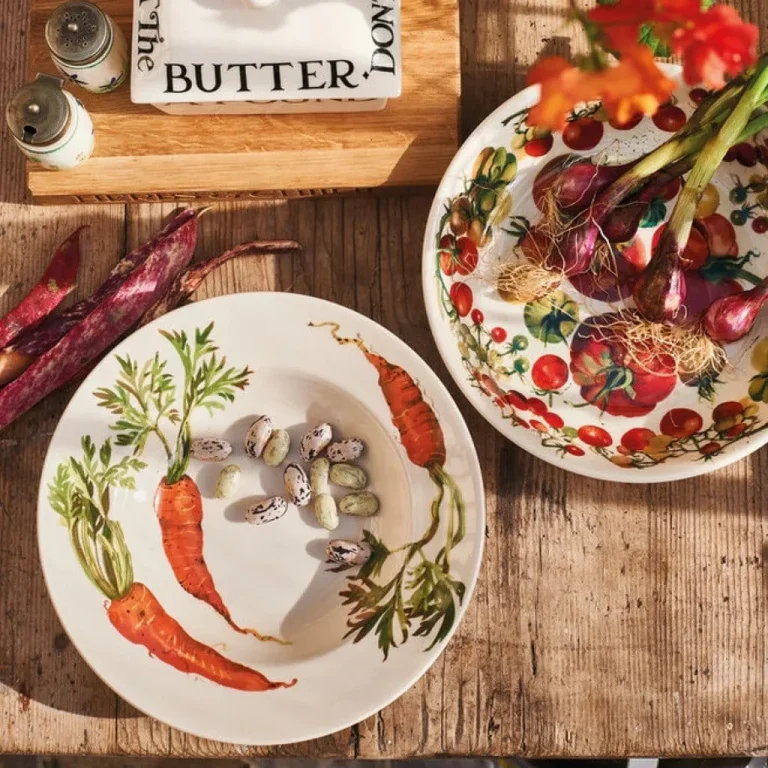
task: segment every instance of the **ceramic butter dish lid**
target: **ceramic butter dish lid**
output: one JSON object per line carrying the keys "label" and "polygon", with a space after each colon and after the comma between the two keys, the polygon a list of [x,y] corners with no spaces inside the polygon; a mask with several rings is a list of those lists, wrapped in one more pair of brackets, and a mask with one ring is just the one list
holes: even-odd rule
{"label": "ceramic butter dish lid", "polygon": [[309,100],[364,100],[394,98],[401,94],[400,0],[193,0],[134,0],[134,24],[132,44],[132,99],[134,103],[192,103]]}

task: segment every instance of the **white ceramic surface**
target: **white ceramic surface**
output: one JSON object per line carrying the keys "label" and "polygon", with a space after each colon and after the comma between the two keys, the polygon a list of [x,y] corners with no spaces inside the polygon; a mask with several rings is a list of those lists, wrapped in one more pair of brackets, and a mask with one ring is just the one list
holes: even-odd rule
{"label": "white ceramic surface", "polygon": [[[129,337],[91,373],[71,401],[54,435],[42,474],[38,519],[41,562],[52,601],[71,640],[96,673],[121,696],[139,709],[175,727],[208,738],[254,745],[294,742],[322,736],[364,719],[406,691],[435,661],[464,612],[477,577],[484,539],[484,502],[481,472],[470,434],[448,392],[424,362],[400,340],[369,319],[340,306],[301,295],[258,293],[223,297],[191,305],[162,318]],[[142,582],[191,637],[276,681],[299,680],[293,688],[260,692],[239,691],[178,670],[116,630],[104,609],[111,604],[87,578],[71,546],[69,531],[51,506],[50,484],[71,456],[86,464],[80,438],[89,434],[98,449],[114,432],[115,415],[97,404],[96,389],[114,387],[122,372],[117,355],[143,363],[157,352],[180,387],[184,371],[163,331],[186,331],[190,338],[212,322],[211,339],[232,368],[250,367],[249,384],[220,410],[192,412],[192,437],[225,437],[235,450],[222,465],[192,461],[187,472],[203,494],[204,559],[236,623],[290,640],[291,646],[264,643],[236,631],[204,601],[182,589],[165,555],[152,497],[167,468],[160,440],[150,433],[141,457],[148,467],[132,472],[136,489],[110,489],[109,525],[120,523],[134,571],[126,583]],[[340,596],[358,570],[332,574],[323,560],[329,538],[360,539],[366,529],[392,551],[419,539],[430,529],[430,510],[439,486],[453,490],[463,499],[460,519],[455,501],[443,498],[437,535],[411,561],[411,568],[437,560],[446,542],[452,541],[447,577],[463,585],[463,598],[441,639],[430,649],[437,632],[416,636],[419,619],[413,617],[408,638],[383,657],[375,630],[357,642],[345,637],[349,613]],[[282,473],[244,455],[243,440],[251,421],[264,412],[292,434],[292,461],[303,433],[321,421],[331,421],[337,437],[361,437],[367,445],[361,462],[382,505],[378,516],[368,519],[346,517],[332,534],[317,526],[310,508],[290,507],[284,518],[260,527],[244,523],[244,509],[258,498],[283,493]],[[438,420],[448,449],[445,463],[427,468],[414,465],[401,442],[372,361],[403,367],[420,385]],[[227,502],[213,498],[219,468],[234,462],[243,469],[237,497]],[[398,569],[406,552],[393,553],[371,578],[380,584]],[[353,344],[339,345],[329,327],[310,327],[309,323],[339,323],[337,337],[361,337],[372,358]],[[131,455],[131,448],[112,445],[111,464]],[[173,438],[173,424],[163,422],[162,430]],[[404,584],[405,600],[413,592]]]}

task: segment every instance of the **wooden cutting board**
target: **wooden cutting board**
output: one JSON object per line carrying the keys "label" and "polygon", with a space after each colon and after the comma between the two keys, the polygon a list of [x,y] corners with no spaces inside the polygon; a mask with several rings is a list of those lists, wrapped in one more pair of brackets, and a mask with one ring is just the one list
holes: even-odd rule
{"label": "wooden cutting board", "polygon": [[[460,93],[458,6],[457,0],[405,0],[402,10],[403,96],[389,102],[383,111],[367,113],[249,116],[169,116],[150,106],[131,104],[128,84],[111,94],[93,95],[73,85],[66,86],[82,100],[93,118],[97,136],[95,156],[75,170],[52,172],[28,163],[28,186],[35,200],[42,203],[142,202],[297,197],[365,189],[435,186],[457,149]],[[29,70],[30,80],[38,72],[56,73],[44,42],[44,23],[61,0],[32,0]],[[96,0],[101,7],[131,36],[132,0]]]}

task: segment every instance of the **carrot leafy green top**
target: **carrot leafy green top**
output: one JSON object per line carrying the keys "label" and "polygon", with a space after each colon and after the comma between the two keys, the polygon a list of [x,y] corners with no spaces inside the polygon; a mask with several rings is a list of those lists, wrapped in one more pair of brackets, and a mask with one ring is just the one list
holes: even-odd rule
{"label": "carrot leafy green top", "polygon": [[[247,367],[240,369],[226,366],[226,358],[217,355],[218,348],[211,338],[213,322],[203,329],[196,329],[192,339],[183,331],[160,331],[161,335],[170,342],[180,359],[184,373],[182,408],[177,407],[177,387],[173,376],[166,370],[167,362],[160,359],[159,353],[141,366],[128,356],[116,358],[122,370],[114,388],[101,388],[94,393],[100,404],[118,417],[112,428],[117,434],[118,445],[134,445],[134,454],[141,454],[150,435],[155,434],[163,446],[168,462],[167,482],[171,484],[181,479],[188,468],[191,437],[190,417],[195,410],[203,408],[211,415],[235,400],[235,390],[242,390],[248,385],[251,372]],[[160,425],[165,420],[175,429],[175,438],[171,440]]]}
{"label": "carrot leafy green top", "polygon": [[107,598],[114,599],[126,593],[133,582],[133,571],[130,553],[126,545],[120,523],[110,518],[110,488],[117,487],[130,490],[135,488],[134,473],[142,470],[147,466],[136,457],[127,456],[113,463],[111,440],[106,440],[98,451],[89,435],[81,439],[82,458],[70,457],[61,462],[52,481],[48,486],[50,506],[66,523],[74,550],[83,569],[90,580]]}

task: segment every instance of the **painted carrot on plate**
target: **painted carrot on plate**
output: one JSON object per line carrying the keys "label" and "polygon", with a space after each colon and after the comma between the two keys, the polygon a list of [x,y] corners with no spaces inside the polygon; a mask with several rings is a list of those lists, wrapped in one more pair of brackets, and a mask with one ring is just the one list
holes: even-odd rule
{"label": "painted carrot on plate", "polygon": [[272,681],[260,672],[230,659],[190,636],[174,618],[170,616],[147,586],[134,580],[131,554],[127,547],[121,525],[110,516],[110,489],[117,486],[129,490],[135,489],[135,473],[147,466],[135,457],[125,457],[113,462],[111,441],[107,440],[98,451],[89,436],[81,440],[82,454],[80,458],[71,457],[61,462],[49,487],[49,503],[65,522],[75,554],[87,577],[107,599],[105,606],[109,621],[125,639],[148,650],[151,656],[184,673],[198,675],[222,686],[243,691],[266,691],[294,686],[296,679],[286,682]]}
{"label": "painted carrot on plate", "polygon": [[80,262],[80,242],[81,234],[85,227],[80,227],[71,234],[56,250],[46,270],[38,282],[18,305],[0,319],[0,348],[9,344],[24,330],[34,326],[54,311],[62,301],[74,288]]}

